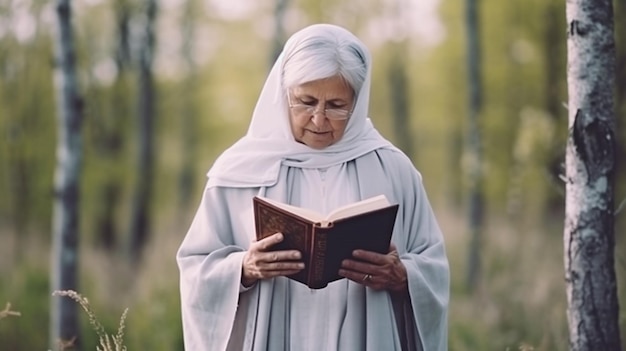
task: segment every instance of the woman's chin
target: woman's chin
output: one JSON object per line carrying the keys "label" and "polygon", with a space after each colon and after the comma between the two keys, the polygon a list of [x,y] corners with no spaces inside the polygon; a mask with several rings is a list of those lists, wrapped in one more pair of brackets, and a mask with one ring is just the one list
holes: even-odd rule
{"label": "woman's chin", "polygon": [[306,137],[304,138],[298,139],[297,141],[311,148],[316,149],[318,150],[323,149],[329,146],[333,143],[333,139],[326,137]]}
{"label": "woman's chin", "polygon": [[329,132],[327,133],[316,133],[308,131],[301,137],[295,140],[310,147],[314,149],[323,149],[329,146],[334,143],[333,134]]}

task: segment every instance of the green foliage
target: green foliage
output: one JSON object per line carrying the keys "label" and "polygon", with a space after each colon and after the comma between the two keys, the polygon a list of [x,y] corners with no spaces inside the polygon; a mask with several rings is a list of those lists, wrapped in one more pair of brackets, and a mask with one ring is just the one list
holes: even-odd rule
{"label": "green foliage", "polygon": [[125,323],[128,309],[125,310],[120,318],[118,329],[116,334],[109,334],[100,322],[91,307],[87,298],[82,296],[76,292],[71,290],[67,290],[65,291],[54,291],[52,295],[55,296],[66,297],[70,298],[80,305],[89,318],[89,322],[93,330],[98,335],[98,344],[96,347],[96,351],[126,351],[127,349],[124,343],[124,335]]}
{"label": "green foliage", "polygon": [[52,73],[49,66],[50,48],[49,38],[44,35],[22,45],[14,40],[0,39],[0,133],[3,141],[0,145],[0,192],[4,194],[0,198],[1,218],[6,218],[18,231],[23,232],[30,227],[47,228],[50,216],[50,206],[45,200],[51,200],[53,172],[55,131],[54,95],[52,89]]}
{"label": "green foliage", "polygon": [[484,278],[474,294],[465,293],[463,270],[465,256],[463,252],[467,239],[455,230],[461,226],[454,218],[445,217],[446,221],[442,225],[447,236],[452,275],[452,294],[450,316],[450,350],[519,350],[524,345],[531,346],[536,350],[568,350],[567,327],[564,311],[566,307],[563,276],[562,259],[556,252],[560,252],[562,243],[559,235],[552,235],[561,231],[557,222],[543,228],[521,223],[512,226],[510,220],[491,218],[485,234],[482,250]]}
{"label": "green foliage", "polygon": [[4,349],[16,351],[47,350],[48,342],[48,322],[49,314],[48,273],[45,267],[27,265],[23,265],[11,272],[2,272],[3,282],[10,282],[10,284],[4,283],[0,285],[0,300],[12,302],[15,309],[20,312],[22,316],[0,320],[0,342]]}
{"label": "green foliage", "polygon": [[[177,290],[170,287],[166,290],[158,290],[151,292],[150,296],[138,303],[136,307],[137,313],[137,317],[130,316],[129,321],[133,326],[133,336],[129,335],[128,345],[130,350],[183,350],[182,329],[182,323],[180,315],[180,302],[178,296]],[[146,335],[151,335],[151,337],[143,337]]]}

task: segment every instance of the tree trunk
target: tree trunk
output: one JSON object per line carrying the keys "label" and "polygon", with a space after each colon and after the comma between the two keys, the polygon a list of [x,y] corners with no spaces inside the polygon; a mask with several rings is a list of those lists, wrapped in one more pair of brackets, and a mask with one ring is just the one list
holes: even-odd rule
{"label": "tree trunk", "polygon": [[394,44],[394,47],[388,73],[390,87],[393,123],[395,134],[399,148],[405,152],[409,157],[413,158],[413,141],[411,135],[411,131],[409,117],[408,88],[406,65],[405,56],[406,58],[406,51],[403,43]]}
{"label": "tree trunk", "polygon": [[197,152],[196,152],[198,141],[198,111],[196,105],[196,92],[198,89],[198,70],[194,58],[194,43],[196,39],[195,32],[196,21],[195,17],[198,10],[197,2],[194,0],[188,0],[186,6],[182,24],[184,36],[184,41],[182,49],[182,55],[187,67],[187,75],[183,83],[183,91],[187,92],[184,96],[181,127],[182,131],[181,140],[182,138],[183,148],[181,154],[182,159],[181,172],[179,178],[179,198],[180,204],[179,208],[181,212],[185,212],[191,200],[196,180],[196,173],[195,164]]}
{"label": "tree trunk", "polygon": [[[53,234],[51,262],[52,273],[51,286],[53,290],[77,290],[78,280],[79,206],[79,181],[81,161],[82,142],[81,138],[82,102],[78,92],[78,81],[76,71],[75,49],[71,24],[71,5],[69,0],[57,0],[56,7],[57,30],[55,40],[55,82],[57,94],[58,139],[57,146],[57,163],[54,186]],[[79,326],[77,304],[70,299],[53,297],[51,301],[50,341],[53,350],[58,341],[66,341],[74,339],[75,350],[79,350]]]}
{"label": "tree trunk", "polygon": [[570,350],[621,350],[618,317],[619,312],[614,261],[614,211],[613,188],[615,145],[613,97],[615,46],[613,34],[613,16],[611,0],[571,0],[566,3],[566,14],[568,26],[568,86],[569,134],[566,153],[566,192],[564,242],[564,256],[569,328]]}
{"label": "tree trunk", "polygon": [[286,9],[288,5],[288,0],[275,0],[274,15],[274,31],[272,43],[272,49],[270,58],[269,67],[271,68],[281,52],[285,41],[285,35],[284,20]]}
{"label": "tree trunk", "polygon": [[[114,3],[116,30],[115,36],[116,44],[114,55],[117,69],[117,73],[112,91],[112,96],[103,102],[111,108],[101,108],[99,113],[92,118],[98,129],[97,137],[92,138],[103,167],[113,167],[120,168],[119,164],[123,161],[123,154],[126,142],[124,133],[127,127],[126,116],[130,115],[129,106],[128,71],[131,64],[130,51],[130,7],[127,0],[116,0]],[[95,231],[97,244],[107,250],[112,251],[116,249],[118,244],[118,226],[116,212],[120,205],[123,189],[119,169],[108,172],[100,185],[98,184],[97,194],[98,202],[97,211],[95,215]]]}
{"label": "tree trunk", "polygon": [[130,231],[130,259],[134,261],[140,260],[142,251],[150,236],[150,219],[152,204],[152,191],[155,167],[154,144],[155,95],[154,79],[152,69],[155,47],[154,25],[156,20],[157,6],[156,0],[146,0],[143,33],[141,40],[138,67],[138,87],[139,91],[138,106],[138,151],[137,170]]}
{"label": "tree trunk", "polygon": [[480,66],[479,20],[476,0],[466,0],[466,9],[468,69],[469,105],[467,138],[468,142],[466,171],[468,175],[469,185],[469,221],[470,241],[466,280],[467,287],[470,291],[474,290],[480,278],[481,265],[480,258],[481,241],[483,222],[483,184],[481,139],[479,121],[482,105],[482,87]]}

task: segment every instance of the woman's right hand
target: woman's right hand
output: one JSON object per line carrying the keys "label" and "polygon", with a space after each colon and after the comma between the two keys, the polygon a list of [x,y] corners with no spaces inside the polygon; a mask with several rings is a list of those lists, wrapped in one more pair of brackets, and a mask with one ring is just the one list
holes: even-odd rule
{"label": "woman's right hand", "polygon": [[254,241],[244,256],[242,266],[242,276],[241,280],[243,285],[248,287],[255,283],[257,280],[289,275],[297,273],[304,268],[304,263],[297,260],[301,259],[301,253],[296,250],[267,251],[273,246],[279,243],[283,240],[283,233],[276,233],[259,241]]}

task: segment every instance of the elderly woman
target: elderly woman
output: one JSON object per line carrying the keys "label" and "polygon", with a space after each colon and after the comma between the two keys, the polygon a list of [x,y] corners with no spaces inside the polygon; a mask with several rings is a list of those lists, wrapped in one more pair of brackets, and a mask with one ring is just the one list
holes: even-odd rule
{"label": "elderly woman", "polygon": [[[185,348],[189,350],[447,350],[447,313],[449,294],[449,270],[442,236],[423,187],[420,175],[406,156],[378,133],[368,117],[371,70],[371,59],[367,48],[351,33],[337,26],[321,24],[308,27],[294,34],[287,42],[269,75],[258,100],[247,134],[220,156],[210,170],[200,206],[177,255],[181,276],[182,313]],[[380,194],[400,205],[388,254],[356,250],[352,258],[343,262],[339,274],[346,278],[330,283],[326,288],[315,290],[286,277],[304,268],[300,251],[269,251],[284,238],[280,232],[256,242],[252,198],[259,195],[325,213],[343,205]]]}

